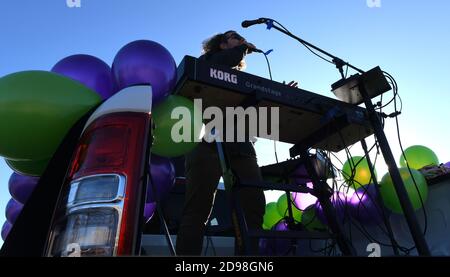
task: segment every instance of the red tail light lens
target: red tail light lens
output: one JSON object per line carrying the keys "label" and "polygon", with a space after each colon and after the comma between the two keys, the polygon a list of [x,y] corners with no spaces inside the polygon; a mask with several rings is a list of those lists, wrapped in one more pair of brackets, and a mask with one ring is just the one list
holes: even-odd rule
{"label": "red tail light lens", "polygon": [[81,139],[74,159],[69,178],[76,179],[94,173],[115,173],[130,172],[135,165],[136,159],[142,160],[142,150],[143,139],[147,130],[146,125],[149,121],[150,115],[142,113],[116,113],[111,115],[107,115],[99,118],[91,124],[85,132]]}
{"label": "red tail light lens", "polygon": [[[135,248],[141,213],[141,204],[143,197],[143,179],[144,167],[149,158],[146,156],[150,122],[150,114],[134,112],[121,112],[101,116],[91,123],[83,133],[71,164],[67,180],[66,194],[59,209],[64,210],[56,220],[56,225],[52,228],[53,240],[50,253],[66,254],[67,251],[75,251],[79,248],[82,253],[104,255],[132,255],[136,252]],[[94,252],[86,251],[84,246],[97,245]]]}

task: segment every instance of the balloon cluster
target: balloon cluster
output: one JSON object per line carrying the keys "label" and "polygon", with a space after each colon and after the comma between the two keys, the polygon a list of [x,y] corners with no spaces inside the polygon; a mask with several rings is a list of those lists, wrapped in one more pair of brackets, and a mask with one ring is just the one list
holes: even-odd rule
{"label": "balloon cluster", "polygon": [[368,184],[368,185],[358,188],[353,194],[347,203],[351,215],[362,224],[382,224],[385,215],[386,217],[389,213],[388,212],[379,201],[379,191],[374,184]]}
{"label": "balloon cluster", "polygon": [[[344,193],[336,191],[335,191],[331,197],[330,198],[332,206],[333,206],[336,213],[337,219],[342,223],[344,222],[346,213],[347,211],[347,201],[348,197]],[[315,204],[316,214],[317,218],[318,216],[319,221],[326,225],[328,224],[328,222],[325,214],[321,204],[318,200]]]}
{"label": "balloon cluster", "polygon": [[[174,182],[174,170],[169,158],[183,155],[194,148],[199,137],[201,126],[201,112],[197,112],[192,101],[180,96],[170,95],[176,83],[176,64],[173,57],[167,49],[158,43],[150,40],[138,40],[129,43],[122,47],[115,56],[111,66],[97,57],[85,54],[71,55],[60,60],[48,71],[40,71],[32,70],[13,73],[0,78],[0,154],[15,173],[30,176],[40,176],[45,170],[48,163],[70,128],[84,115],[103,101],[112,97],[124,88],[137,85],[151,85],[152,101],[153,138],[152,153],[152,174],[154,178],[155,192],[149,189],[147,214],[152,214],[151,210],[154,206],[154,200],[163,198]],[[172,137],[171,130],[178,121],[171,118],[174,108],[181,108],[191,116],[185,121],[190,129],[190,141],[175,141]],[[9,230],[8,224],[2,230]]]}
{"label": "balloon cluster", "polygon": [[146,222],[150,221],[156,209],[156,201],[164,201],[169,194],[175,182],[175,170],[174,166],[172,162],[169,158],[152,155],[151,158],[150,168],[151,182],[147,187],[146,205],[144,211],[144,217]]}
{"label": "balloon cluster", "polygon": [[21,212],[24,206],[30,197],[35,188],[39,182],[39,178],[37,177],[21,175],[15,172],[13,172],[9,178],[8,187],[11,197],[6,206],[5,211],[6,220],[2,228],[1,236],[3,240],[5,240]]}
{"label": "balloon cluster", "polygon": [[[381,223],[383,212],[388,212],[384,209],[397,213],[403,213],[392,179],[389,173],[385,174],[379,183],[379,189],[369,182],[377,176],[372,177],[366,159],[362,157],[354,157],[351,159],[347,160],[342,169],[342,173],[347,183],[356,189],[354,194],[347,203],[349,205],[352,216],[365,223]],[[427,147],[420,145],[409,146],[400,157],[399,162],[401,167],[398,169],[409,198],[414,210],[420,209],[426,201],[428,196],[428,186],[425,178],[419,170],[427,166],[435,166],[439,165],[439,160],[435,153]],[[384,205],[378,204],[378,199],[380,195]]]}
{"label": "balloon cluster", "polygon": [[[270,229],[282,220],[288,216],[288,208],[287,195],[283,194],[278,198],[277,202],[271,202],[266,204],[264,217],[263,218],[263,229]],[[295,205],[291,206],[292,211],[292,215],[295,222],[301,222],[302,211],[298,209]],[[291,201],[293,201],[291,195]]]}
{"label": "balloon cluster", "polygon": [[[263,220],[263,229],[269,230],[286,231],[288,230],[288,225],[286,219],[289,213],[288,210],[287,194],[283,194],[278,198],[277,202],[271,202],[266,204],[265,212]],[[259,250],[261,255],[266,255],[270,256],[277,255],[286,255],[291,246],[291,242],[289,239],[269,238],[264,238],[260,240]],[[302,214],[303,212],[295,207],[295,205],[291,206],[294,222],[299,223],[301,220]],[[290,202],[293,203],[292,194],[291,196]]]}
{"label": "balloon cluster", "polygon": [[[270,229],[278,231],[287,231],[289,228],[286,219],[288,216],[288,202],[286,194],[282,194],[278,199],[277,202],[273,202],[266,204],[266,208],[265,213],[263,220],[263,229]],[[290,250],[293,242],[289,239],[271,238],[264,238],[260,240],[260,254],[263,255],[273,256],[276,255],[286,255]],[[291,205],[293,220],[297,223],[301,222],[303,212],[295,207],[295,205]],[[291,196],[291,201],[293,201]]]}
{"label": "balloon cluster", "polygon": [[[387,212],[379,200],[379,196],[377,188],[372,184],[367,184],[369,185],[361,186],[352,193],[346,194],[337,191],[333,193],[330,199],[333,207],[336,213],[336,218],[342,225],[349,220],[348,216],[350,216],[354,219],[362,224],[369,225],[382,223],[384,216]],[[328,225],[328,223],[322,207],[319,201],[317,201],[314,206],[316,219],[323,225],[318,225],[318,228],[323,228],[323,226]],[[317,221],[314,227],[317,228]]]}

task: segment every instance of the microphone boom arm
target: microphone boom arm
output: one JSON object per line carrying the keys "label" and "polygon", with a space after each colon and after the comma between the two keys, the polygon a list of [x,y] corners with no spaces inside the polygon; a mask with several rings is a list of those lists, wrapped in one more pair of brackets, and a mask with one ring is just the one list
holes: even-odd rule
{"label": "microphone boom arm", "polygon": [[[364,71],[358,68],[327,52],[302,39],[283,29],[271,23],[270,24],[270,28],[274,28],[279,31],[293,38],[301,43],[306,46],[310,47],[323,54],[326,55],[332,59],[332,61],[336,66],[339,70],[343,78],[343,71],[342,66],[347,66],[359,72],[360,73],[364,73]],[[265,18],[266,22],[263,23],[265,23],[269,26],[268,20],[272,22],[274,20]]]}

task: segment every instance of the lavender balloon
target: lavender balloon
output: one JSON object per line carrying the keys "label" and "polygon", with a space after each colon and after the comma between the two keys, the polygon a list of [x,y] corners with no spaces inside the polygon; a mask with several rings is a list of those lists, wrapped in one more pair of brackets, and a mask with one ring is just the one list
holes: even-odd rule
{"label": "lavender balloon", "polygon": [[169,95],[176,82],[176,64],[173,57],[167,49],[158,43],[147,40],[138,40],[130,43],[121,48],[114,58],[112,68],[113,76],[117,84],[119,89],[134,85],[143,84],[150,84],[152,87],[154,105],[159,102]]}
{"label": "lavender balloon", "polygon": [[2,237],[3,241],[5,241],[8,235],[12,228],[12,224],[10,222],[6,221],[5,221],[2,227],[1,234],[1,239]]}
{"label": "lavender balloon", "polygon": [[90,55],[80,54],[69,56],[59,61],[51,70],[51,71],[65,76],[78,81],[95,91],[100,95],[102,99],[107,99],[115,93],[113,79],[110,67],[105,62],[98,58]]}
{"label": "lavender balloon", "polygon": [[[338,220],[342,223],[344,222],[347,203],[347,198],[345,194],[341,192],[334,192],[332,196],[331,197],[331,203],[335,210],[336,214]],[[324,224],[328,224],[322,207],[319,201],[317,201],[315,205],[316,213],[318,219]]]}
{"label": "lavender balloon", "polygon": [[[150,171],[155,191],[156,191],[157,199],[162,200],[168,195],[174,184],[175,180],[175,169],[170,159],[169,158],[161,157],[156,155],[152,155],[151,160]],[[154,202],[156,200],[153,193],[153,188],[149,186],[147,189],[147,203]]]}
{"label": "lavender balloon", "polygon": [[[317,198],[311,194],[307,193],[304,193],[292,192],[292,197],[295,205],[297,209],[302,210],[303,210],[310,206],[311,205],[315,204],[317,200]],[[313,184],[311,182],[307,182],[307,187],[312,189],[313,188]]]}
{"label": "lavender balloon", "polygon": [[6,218],[10,223],[14,224],[17,218],[21,212],[23,208],[23,204],[22,204],[11,198],[8,202],[5,209],[5,214]]}
{"label": "lavender balloon", "polygon": [[364,224],[380,224],[383,220],[383,210],[386,212],[378,203],[378,193],[375,185],[371,184],[359,188],[355,191],[353,195],[350,199],[348,203],[350,212],[353,217],[359,221]]}
{"label": "lavender balloon", "polygon": [[31,195],[33,191],[38,183],[40,177],[27,176],[18,174],[15,172],[10,175],[8,185],[9,191],[12,197],[20,203],[25,204]]}

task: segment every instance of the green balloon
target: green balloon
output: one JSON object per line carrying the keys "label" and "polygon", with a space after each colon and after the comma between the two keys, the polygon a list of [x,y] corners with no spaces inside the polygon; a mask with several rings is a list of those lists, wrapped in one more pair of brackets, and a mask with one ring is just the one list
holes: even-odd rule
{"label": "green balloon", "polygon": [[[153,135],[153,143],[151,152],[160,156],[167,157],[174,157],[184,155],[196,147],[202,126],[202,115],[200,109],[197,108],[192,101],[184,97],[175,95],[170,95],[167,99],[154,108],[152,112],[152,116],[155,127]],[[171,118],[173,112],[175,108],[180,112],[181,116],[174,119]],[[174,129],[174,134],[178,138],[172,138],[172,129]]]}
{"label": "green balloon", "polygon": [[51,72],[41,71],[24,71],[5,76],[0,79],[0,155],[13,160],[43,160],[52,156],[66,134],[69,130],[84,114],[101,101],[100,95],[80,83],[63,76]]}
{"label": "green balloon", "polygon": [[263,220],[263,227],[265,224],[266,228],[271,228],[282,219],[282,216],[278,213],[277,206],[276,202],[271,202],[267,204],[266,204],[264,217]]}
{"label": "green balloon", "polygon": [[[411,169],[412,175],[417,185],[418,191],[415,186],[410,174],[408,168],[400,168],[399,171],[408,195],[414,209],[416,210],[422,207],[420,196],[422,199],[423,203],[425,203],[428,196],[428,187],[425,179],[423,175],[418,171],[414,169]],[[403,213],[401,206],[394,187],[392,181],[390,174],[386,173],[383,177],[380,183],[380,193],[384,203],[386,207],[393,211],[397,213]]]}
{"label": "green balloon", "polygon": [[[430,149],[424,146],[420,145],[409,146],[404,152],[407,159],[409,167],[417,170],[429,165],[439,165],[439,160],[436,154]],[[403,155],[401,155],[399,160],[401,167],[407,167],[407,165]]]}
{"label": "green balloon", "polygon": [[39,161],[28,161],[30,160],[22,161],[4,159],[9,167],[18,174],[32,176],[41,176],[45,170],[50,159],[47,159]]}
{"label": "green balloon", "polygon": [[[371,179],[371,175],[367,160],[367,159],[360,156],[355,156],[348,160],[347,160],[343,166],[342,171],[343,176],[347,183],[355,189],[365,185],[369,184]],[[374,177],[376,180],[376,170],[374,169],[375,176]]]}
{"label": "green balloon", "polygon": [[327,229],[327,227],[322,223],[320,221],[316,215],[315,206],[314,204],[309,206],[303,211],[301,221],[303,225],[307,230],[312,231],[322,231]]}
{"label": "green balloon", "polygon": [[[287,201],[287,197],[285,193],[284,192],[279,198],[277,202],[277,208],[278,212],[282,218],[283,217],[288,216],[289,212],[288,213]],[[290,202],[292,203],[291,207],[292,209],[292,213],[293,217],[296,222],[301,222],[302,211],[296,208],[293,202],[294,201]],[[292,200],[292,196],[291,199]]]}

